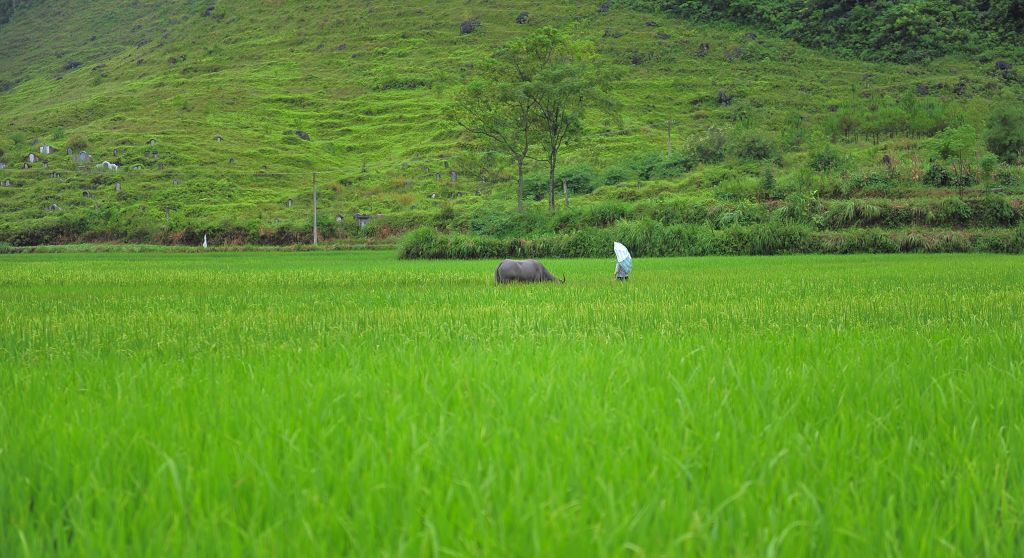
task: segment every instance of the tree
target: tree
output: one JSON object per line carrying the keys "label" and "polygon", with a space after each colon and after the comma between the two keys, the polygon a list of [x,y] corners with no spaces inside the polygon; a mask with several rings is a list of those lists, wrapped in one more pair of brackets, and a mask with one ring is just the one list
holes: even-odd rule
{"label": "tree", "polygon": [[492,147],[510,155],[518,167],[517,209],[523,210],[524,168],[526,158],[532,158],[530,149],[535,140],[545,149],[543,158],[549,165],[549,207],[554,208],[555,174],[559,151],[569,141],[579,136],[583,129],[582,120],[591,107],[614,111],[615,105],[606,91],[614,75],[596,63],[592,45],[572,40],[555,28],[545,27],[530,35],[510,41],[479,66],[474,80],[459,91],[452,111],[451,120]]}
{"label": "tree", "polygon": [[495,58],[485,68],[481,77],[473,81],[459,92],[451,119],[465,130],[482,139],[491,146],[510,155],[518,166],[517,211],[523,211],[523,178],[525,161],[529,154],[533,121],[532,101],[525,93],[523,83],[498,70],[502,65]]}
{"label": "tree", "polygon": [[965,125],[955,128],[948,128],[938,133],[927,141],[939,158],[951,162],[954,173],[953,181],[962,195],[965,189],[972,182],[973,176],[972,164],[976,158],[978,137],[975,129],[969,125]]}
{"label": "tree", "polygon": [[[537,122],[535,99],[527,92],[541,72],[551,61],[551,50],[543,48],[543,41],[538,41],[535,37],[527,36],[511,41],[496,51],[477,68],[475,79],[458,93],[453,111],[452,120],[465,130],[482,139],[493,148],[509,154],[516,164],[518,173],[517,200],[517,211],[523,211],[524,165],[529,155]],[[537,35],[548,33],[548,29],[542,29]]]}
{"label": "tree", "polygon": [[532,101],[539,141],[544,149],[544,160],[548,163],[549,176],[548,195],[549,209],[555,210],[555,180],[559,152],[565,144],[581,136],[584,129],[583,121],[589,110],[596,108],[612,114],[618,106],[609,94],[610,85],[617,75],[598,64],[591,44],[573,40],[554,28],[546,27],[528,37],[519,45],[533,62],[540,62],[540,69],[527,84],[525,91],[528,98]]}

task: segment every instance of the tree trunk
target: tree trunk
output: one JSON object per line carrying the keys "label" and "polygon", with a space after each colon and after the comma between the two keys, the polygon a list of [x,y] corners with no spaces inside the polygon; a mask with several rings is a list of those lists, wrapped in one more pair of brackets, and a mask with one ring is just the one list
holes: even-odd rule
{"label": "tree trunk", "polygon": [[555,177],[557,153],[553,150],[549,157],[549,210],[554,211],[555,209]]}
{"label": "tree trunk", "polygon": [[523,168],[524,164],[524,160],[520,158],[521,159],[517,159],[518,169],[518,178],[517,201],[517,211],[521,213],[523,210],[523,196],[524,180],[523,178],[524,172]]}

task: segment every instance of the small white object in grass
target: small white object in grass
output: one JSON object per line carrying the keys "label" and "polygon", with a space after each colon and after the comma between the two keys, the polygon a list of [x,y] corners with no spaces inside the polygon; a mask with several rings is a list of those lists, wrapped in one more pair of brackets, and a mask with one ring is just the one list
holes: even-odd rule
{"label": "small white object in grass", "polygon": [[204,248],[207,248],[208,246],[207,240],[207,236],[208,235],[204,234],[203,245]]}

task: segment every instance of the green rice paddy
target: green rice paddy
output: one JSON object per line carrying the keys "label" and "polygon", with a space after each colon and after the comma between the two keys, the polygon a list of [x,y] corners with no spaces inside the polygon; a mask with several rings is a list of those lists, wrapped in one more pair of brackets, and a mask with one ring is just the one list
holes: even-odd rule
{"label": "green rice paddy", "polygon": [[1021,556],[1024,545],[1024,259],[992,255],[810,256],[637,260],[629,283],[612,281],[612,260],[546,260],[566,284],[493,286],[494,261],[397,261],[391,253],[309,253],[121,254],[25,254],[0,257],[0,556],[781,556]]}

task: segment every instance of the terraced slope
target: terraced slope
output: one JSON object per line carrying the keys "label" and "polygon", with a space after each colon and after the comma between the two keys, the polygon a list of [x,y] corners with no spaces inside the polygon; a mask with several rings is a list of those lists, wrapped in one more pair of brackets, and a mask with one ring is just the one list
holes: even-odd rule
{"label": "terraced slope", "polygon": [[[699,203],[754,204],[830,190],[842,197],[865,196],[857,181],[885,173],[885,187],[869,189],[871,195],[927,198],[952,192],[922,183],[931,151],[921,142],[943,127],[970,124],[981,132],[995,103],[1020,99],[1023,88],[984,60],[956,56],[914,66],[858,62],[807,49],[752,28],[694,22],[613,6],[604,14],[591,2],[304,2],[178,1],[129,4],[105,1],[38,2],[19,11],[0,30],[0,143],[7,166],[0,174],[0,220],[0,242],[23,244],[85,240],[193,242],[209,233],[216,242],[308,242],[311,231],[311,171],[319,171],[321,219],[328,239],[392,235],[426,223],[473,233],[492,215],[506,213],[513,203],[506,162],[481,152],[444,121],[451,94],[481,58],[509,39],[539,26],[554,25],[594,41],[607,63],[621,65],[625,76],[616,91],[624,106],[619,121],[592,120],[588,137],[568,150],[566,168],[583,177],[571,183],[579,210],[599,202],[683,199]],[[973,188],[1000,187],[1010,206],[1024,183],[1018,166],[980,176]],[[723,158],[704,162],[691,156],[711,127],[722,131]],[[834,139],[840,163],[826,173],[809,169],[808,160]],[[746,191],[768,172],[782,188],[768,196]],[[27,169],[16,168],[43,143],[58,151]],[[360,231],[351,216],[356,212],[385,215],[368,230]],[[895,124],[876,117],[895,107],[917,119]],[[91,162],[74,162],[66,153],[68,145],[91,154]],[[459,24],[475,16],[482,24],[473,33],[461,34]],[[671,120],[675,159],[664,162]],[[117,172],[96,170],[104,160],[119,164]],[[522,11],[530,13],[527,24],[515,23]],[[979,134],[977,157],[985,150]],[[895,164],[882,166],[886,154]]]}

